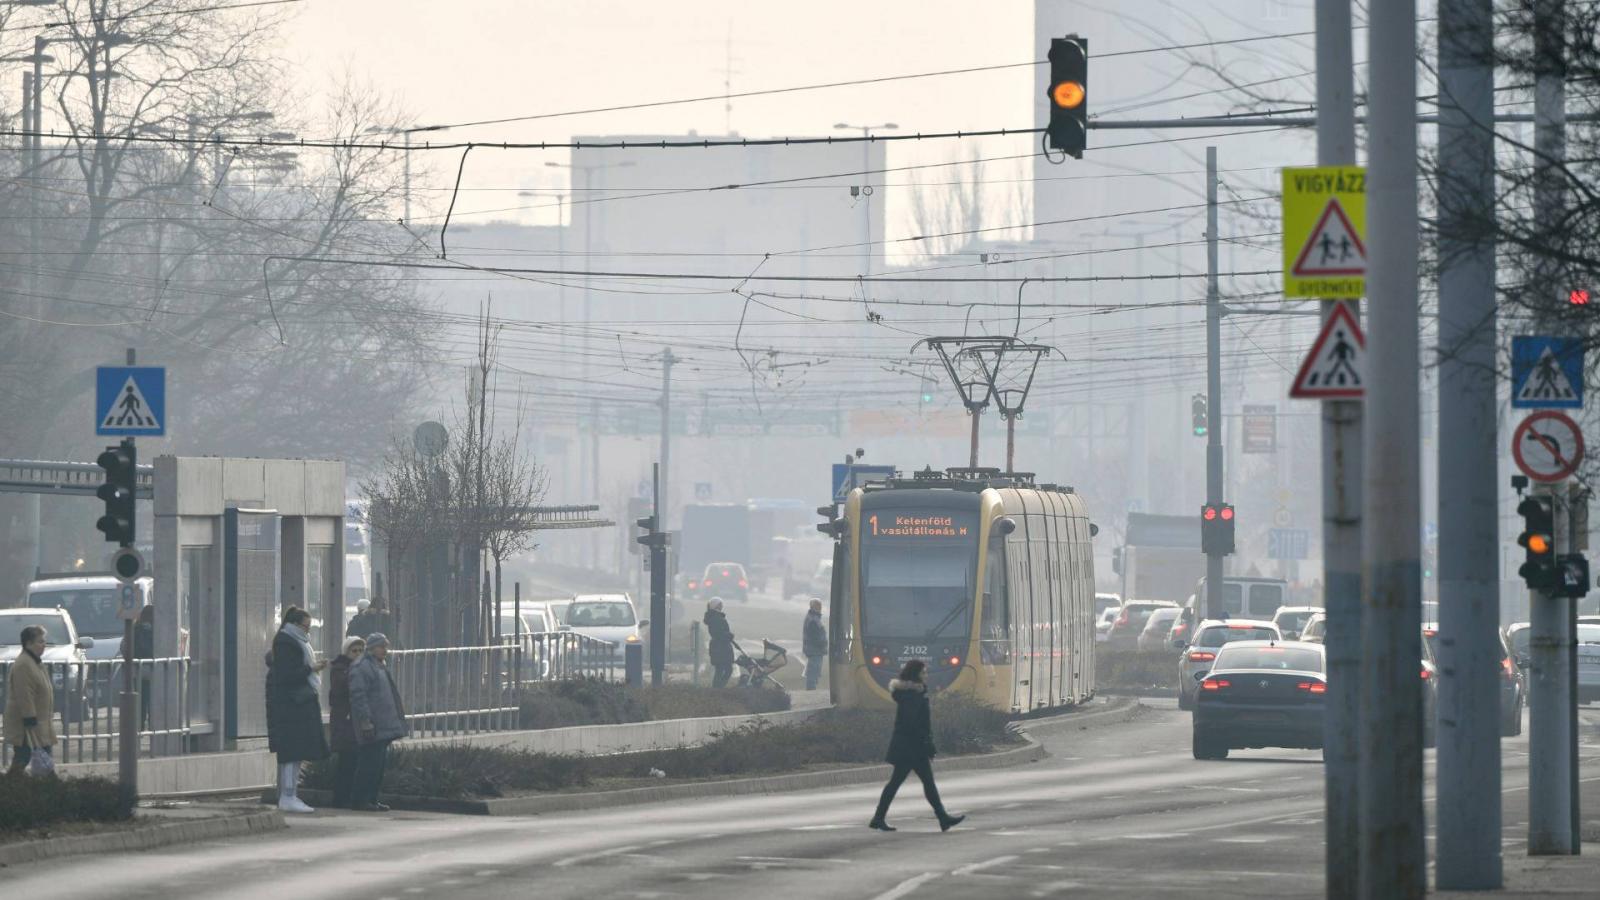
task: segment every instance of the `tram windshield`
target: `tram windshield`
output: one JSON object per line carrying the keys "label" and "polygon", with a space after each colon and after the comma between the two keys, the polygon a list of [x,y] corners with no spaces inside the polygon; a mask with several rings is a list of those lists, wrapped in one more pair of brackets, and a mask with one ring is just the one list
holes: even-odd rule
{"label": "tram windshield", "polygon": [[970,634],[977,562],[976,516],[966,511],[921,511],[883,510],[869,518],[862,534],[863,630],[867,635],[928,641],[962,637]]}

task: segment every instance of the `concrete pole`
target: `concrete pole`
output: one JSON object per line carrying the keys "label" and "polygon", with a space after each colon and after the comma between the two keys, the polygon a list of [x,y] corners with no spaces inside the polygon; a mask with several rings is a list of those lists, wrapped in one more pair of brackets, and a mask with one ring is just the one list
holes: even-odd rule
{"label": "concrete pole", "polygon": [[[1359,724],[1361,665],[1361,551],[1362,401],[1334,400],[1321,403],[1322,520],[1324,605],[1327,616],[1325,635],[1328,694],[1325,703],[1325,885],[1328,898],[1349,898],[1357,895],[1360,865],[1359,809],[1360,775]],[[1351,0],[1317,0],[1315,10],[1318,165],[1352,165],[1356,163]],[[1359,302],[1342,301],[1359,322]],[[1336,309],[1335,304],[1322,304],[1324,322]]]}
{"label": "concrete pole", "polygon": [[1366,404],[1373,426],[1365,432],[1365,452],[1375,463],[1365,468],[1362,644],[1364,649],[1360,741],[1360,796],[1361,876],[1358,895],[1368,898],[1420,898],[1426,893],[1427,869],[1423,810],[1422,683],[1420,676],[1421,518],[1420,485],[1417,149],[1415,0],[1393,0],[1369,6],[1369,150],[1367,202],[1368,294],[1371,300],[1367,341]]}
{"label": "concrete pole", "polygon": [[[591,326],[592,310],[592,277],[586,273],[592,270],[592,220],[595,208],[591,186],[591,173],[595,166],[574,166],[573,171],[581,171],[583,182],[583,198],[588,204],[585,211],[584,252],[583,321],[581,376],[587,387],[590,375]],[[589,410],[589,451],[587,469],[591,503],[601,503],[600,494],[599,408],[597,399],[591,399]],[[594,569],[600,568],[600,548],[598,529],[591,529],[589,536],[589,566]]]}
{"label": "concrete pole", "polygon": [[[1224,476],[1222,434],[1220,336],[1221,303],[1218,282],[1218,238],[1217,155],[1215,146],[1207,146],[1206,151],[1207,243],[1207,305],[1206,310],[1207,380],[1206,504],[1215,507],[1223,502],[1223,480]],[[1224,554],[1214,553],[1207,555],[1206,567],[1205,618],[1218,618],[1223,611],[1223,593],[1222,586]]]}
{"label": "concrete pole", "polygon": [[1437,492],[1439,596],[1439,653],[1440,675],[1437,725],[1436,882],[1440,890],[1490,890],[1502,887],[1500,730],[1499,726],[1498,419],[1495,372],[1496,346],[1495,243],[1493,236],[1476,231],[1494,218],[1492,0],[1442,0],[1439,9],[1439,219],[1438,481],[1447,488]]}
{"label": "concrete pole", "polygon": [[658,529],[663,533],[671,530],[668,523],[668,511],[671,505],[670,493],[671,449],[671,369],[679,360],[668,347],[662,353],[662,387],[660,436],[658,501],[656,513],[658,517]]}
{"label": "concrete pole", "polygon": [[[1573,793],[1572,769],[1568,755],[1572,744],[1571,711],[1575,702],[1571,690],[1570,654],[1571,648],[1569,600],[1538,591],[1530,591],[1529,755],[1529,818],[1528,851],[1530,855],[1570,855],[1579,852],[1572,835]],[[1548,497],[1554,512],[1552,535],[1558,556],[1566,542],[1565,490],[1542,484],[1533,488],[1536,494]]]}
{"label": "concrete pole", "polygon": [[411,132],[408,130],[403,133],[404,150],[402,155],[403,161],[403,225],[410,226],[412,219],[412,213],[411,202],[412,198],[411,181]]}

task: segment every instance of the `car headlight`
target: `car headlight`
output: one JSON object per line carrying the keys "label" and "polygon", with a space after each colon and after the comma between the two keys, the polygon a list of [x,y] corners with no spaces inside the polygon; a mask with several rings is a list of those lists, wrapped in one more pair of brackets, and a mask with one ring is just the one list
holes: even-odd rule
{"label": "car headlight", "polygon": [[629,634],[626,638],[627,643],[637,643],[641,640],[637,634]]}

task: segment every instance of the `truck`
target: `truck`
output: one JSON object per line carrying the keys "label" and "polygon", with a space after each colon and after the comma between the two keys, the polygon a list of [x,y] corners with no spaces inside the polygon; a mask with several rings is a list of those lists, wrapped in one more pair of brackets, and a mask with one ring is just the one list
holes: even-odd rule
{"label": "truck", "polygon": [[1195,517],[1129,513],[1121,557],[1122,595],[1127,600],[1166,600],[1182,606],[1194,591],[1195,585],[1206,574],[1206,558],[1201,551],[1199,522]]}

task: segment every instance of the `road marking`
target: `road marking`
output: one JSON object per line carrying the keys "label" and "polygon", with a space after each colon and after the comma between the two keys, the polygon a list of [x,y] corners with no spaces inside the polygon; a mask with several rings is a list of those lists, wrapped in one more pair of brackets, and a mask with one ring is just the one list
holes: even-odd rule
{"label": "road marking", "polygon": [[739,856],[734,858],[739,861],[760,863],[781,864],[817,864],[821,863],[836,864],[850,864],[852,860],[839,858],[803,858],[760,856]]}
{"label": "road marking", "polygon": [[1129,840],[1165,840],[1181,838],[1189,836],[1188,832],[1181,833],[1148,833],[1124,835],[1123,838]]}
{"label": "road marking", "polygon": [[626,854],[641,849],[641,845],[628,845],[620,847],[568,857],[556,861],[552,866],[557,867],[568,867],[576,864],[605,858],[611,856]]}
{"label": "road marking", "polygon": [[876,896],[873,900],[898,900],[909,895],[922,885],[940,876],[941,872],[927,872],[906,880],[888,891]]}
{"label": "road marking", "polygon": [[1213,842],[1243,844],[1261,844],[1288,839],[1288,836],[1282,835],[1277,836],[1251,837],[1241,837],[1221,838],[1213,839]]}
{"label": "road marking", "polygon": [[1235,792],[1261,793],[1265,789],[1259,788],[1235,787],[1222,787],[1221,790]]}
{"label": "road marking", "polygon": [[855,827],[850,825],[842,824],[833,824],[829,825],[819,825],[799,826],[790,828],[791,831],[810,831],[837,830]]}
{"label": "road marking", "polygon": [[984,869],[1018,860],[1018,855],[1007,855],[998,857],[985,861],[964,866],[953,870],[951,874],[957,876],[977,874]]}

